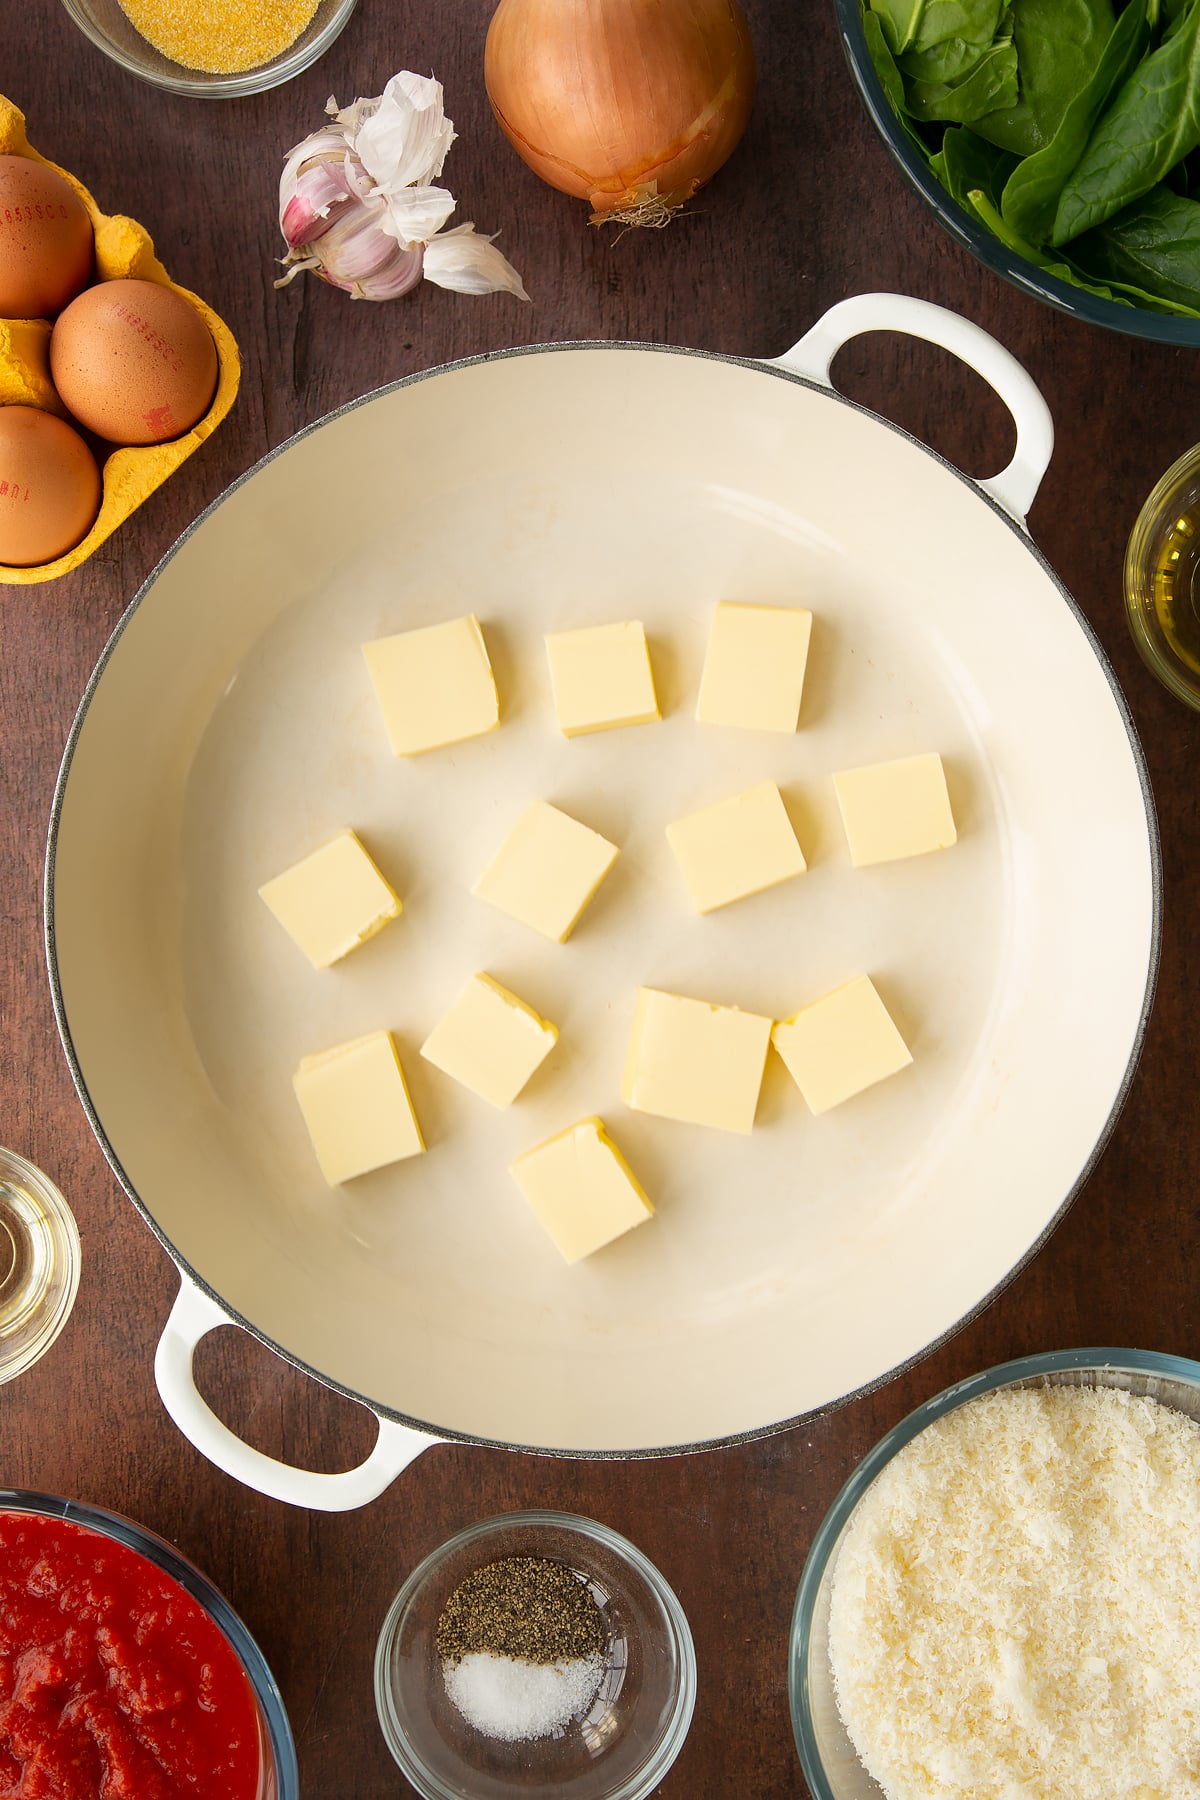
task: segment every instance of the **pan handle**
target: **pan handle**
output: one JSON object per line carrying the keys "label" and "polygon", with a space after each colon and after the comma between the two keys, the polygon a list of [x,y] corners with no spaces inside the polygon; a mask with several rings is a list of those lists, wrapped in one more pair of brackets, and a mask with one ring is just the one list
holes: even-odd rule
{"label": "pan handle", "polygon": [[1011,462],[996,476],[976,481],[978,486],[1025,528],[1027,515],[1049,463],[1054,444],[1053,420],[1042,394],[1022,365],[988,333],[965,317],[915,297],[888,293],[866,293],[852,296],[834,305],[790,350],[773,362],[831,388],[830,370],[835,355],[851,339],[866,332],[884,330],[897,331],[929,341],[959,357],[987,381],[1009,409],[1017,428],[1016,448]]}
{"label": "pan handle", "polygon": [[377,1414],[378,1439],[368,1459],[352,1470],[333,1474],[298,1470],[252,1448],[227,1428],[207,1405],[195,1386],[192,1367],[196,1346],[211,1330],[236,1322],[185,1274],[155,1354],[155,1376],[162,1403],[181,1432],[202,1455],[232,1478],[273,1499],[321,1511],[349,1511],[377,1498],[416,1456],[442,1440],[408,1428]]}

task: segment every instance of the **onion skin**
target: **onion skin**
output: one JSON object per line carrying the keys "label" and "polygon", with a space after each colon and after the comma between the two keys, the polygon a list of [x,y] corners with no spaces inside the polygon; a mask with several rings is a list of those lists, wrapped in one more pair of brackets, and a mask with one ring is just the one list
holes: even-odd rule
{"label": "onion skin", "polygon": [[662,223],[723,165],[743,134],[754,97],[755,65],[748,29],[736,0],[501,0],[487,32],[484,79],[496,119],[519,155],[548,185],[591,202],[594,223],[615,217],[629,223]]}

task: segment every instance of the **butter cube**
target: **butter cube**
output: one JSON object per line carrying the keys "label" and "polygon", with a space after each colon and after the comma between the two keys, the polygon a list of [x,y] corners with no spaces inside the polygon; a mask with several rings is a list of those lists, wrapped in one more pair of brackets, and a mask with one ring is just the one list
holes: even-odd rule
{"label": "butter cube", "polygon": [[957,838],[941,757],[936,753],[927,753],[836,773],[833,779],[853,866],[858,867],[909,857],[954,845]]}
{"label": "butter cube", "polygon": [[323,1175],[331,1186],[424,1151],[425,1147],[392,1034],[387,1031],[377,1031],[303,1058],[292,1081]]}
{"label": "butter cube", "polygon": [[776,783],[766,780],[737,795],[701,809],[669,825],[665,832],[682,872],[693,906],[702,915],[799,875],[807,866]]}
{"label": "butter cube", "polygon": [[472,890],[480,898],[556,942],[564,943],[619,854],[617,846],[548,803],[537,800],[528,807]]}
{"label": "butter cube", "polygon": [[746,1134],[752,1131],[772,1025],[772,1020],[734,1008],[694,1000],[643,987],[637,993],[635,1016],[622,1085],[622,1098],[630,1108],[671,1119]]}
{"label": "butter cube", "polygon": [[813,1114],[821,1114],[912,1063],[912,1056],[868,975],[859,975],[773,1027],[772,1040]]}
{"label": "butter cube", "polygon": [[421,1048],[421,1056],[497,1108],[505,1109],[514,1101],[557,1042],[558,1028],[538,1015],[532,1008],[484,972],[473,975],[447,1014],[440,1021]]}
{"label": "butter cube", "polygon": [[810,610],[721,601],[715,608],[696,711],[699,722],[752,730],[792,733],[797,729],[813,618]]}
{"label": "butter cube", "polygon": [[655,1210],[598,1117],[584,1119],[515,1159],[510,1170],[543,1226],[568,1264],[573,1264],[648,1219]]}
{"label": "butter cube", "polygon": [[363,652],[382,712],[392,751],[398,756],[413,755],[466,740],[493,730],[500,720],[496,685],[479,621],[473,614],[440,624],[411,630],[363,644]]}
{"label": "butter cube", "polygon": [[327,968],[371,937],[402,912],[402,903],[353,832],[346,830],[258,889],[258,894],[315,968]]}
{"label": "butter cube", "polygon": [[566,737],[655,721],[660,717],[643,624],[633,621],[547,634],[546,643],[559,727]]}

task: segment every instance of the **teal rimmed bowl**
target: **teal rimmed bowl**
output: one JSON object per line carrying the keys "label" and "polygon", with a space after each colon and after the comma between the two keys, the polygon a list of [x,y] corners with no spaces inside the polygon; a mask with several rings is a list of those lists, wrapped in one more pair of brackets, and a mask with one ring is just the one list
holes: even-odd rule
{"label": "teal rimmed bowl", "polygon": [[916,1409],[890,1430],[858,1465],[833,1502],[814,1539],[803,1570],[794,1607],[789,1646],[789,1701],[796,1748],[813,1800],[882,1800],[884,1791],[860,1763],[837,1709],[828,1649],[828,1627],[833,1575],[840,1546],[858,1503],[892,1458],[926,1427],[963,1404],[999,1388],[1105,1385],[1144,1395],[1200,1421],[1200,1363],[1165,1353],[1095,1347],[1035,1354],[1002,1364],[951,1386]]}
{"label": "teal rimmed bowl", "polygon": [[863,0],[834,0],[841,41],[862,103],[896,164],[950,235],[986,267],[1026,293],[1064,313],[1129,336],[1162,343],[1200,347],[1200,320],[1155,312],[1106,300],[1060,280],[1009,250],[950,196],[909,142],[871,62],[863,25]]}

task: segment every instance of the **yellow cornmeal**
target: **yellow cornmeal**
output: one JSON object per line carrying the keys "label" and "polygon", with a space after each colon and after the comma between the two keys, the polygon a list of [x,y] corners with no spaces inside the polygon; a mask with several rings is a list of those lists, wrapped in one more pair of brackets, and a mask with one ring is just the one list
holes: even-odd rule
{"label": "yellow cornmeal", "polygon": [[287,49],[310,23],[320,0],[120,0],[121,8],[139,33],[166,57],[184,67],[207,73],[233,74],[259,67]]}

